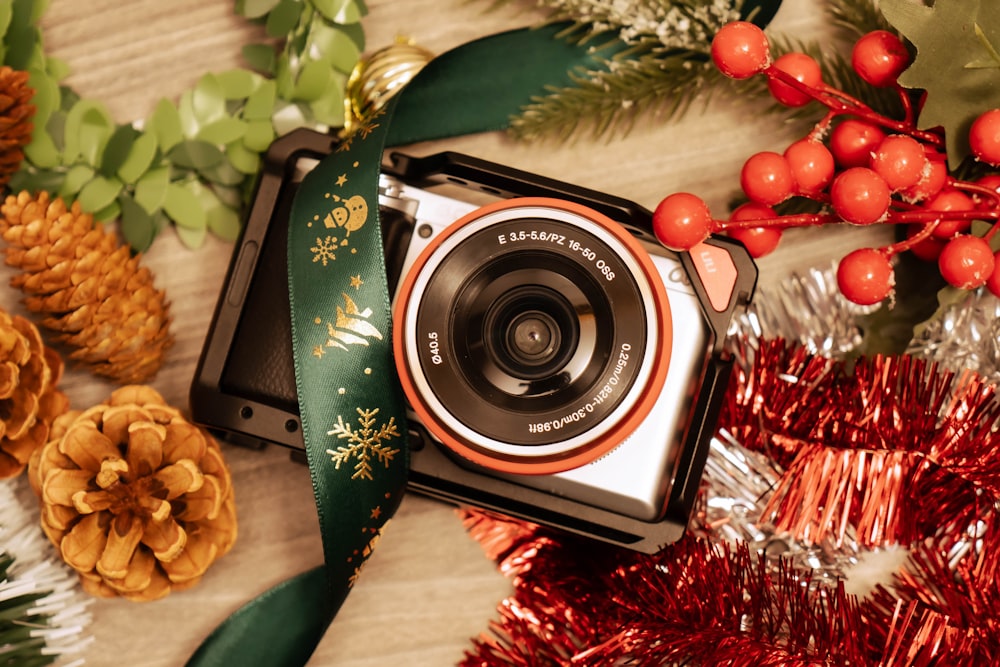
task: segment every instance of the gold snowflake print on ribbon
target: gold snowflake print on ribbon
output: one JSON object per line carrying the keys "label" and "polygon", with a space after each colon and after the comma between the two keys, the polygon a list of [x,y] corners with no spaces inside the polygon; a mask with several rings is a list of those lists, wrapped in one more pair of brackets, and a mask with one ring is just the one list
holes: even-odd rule
{"label": "gold snowflake print on ribbon", "polygon": [[390,417],[388,422],[376,425],[379,408],[369,409],[356,408],[358,426],[345,422],[342,415],[338,415],[337,422],[327,434],[342,439],[346,439],[348,444],[326,450],[338,471],[343,464],[356,459],[351,479],[372,480],[373,461],[381,462],[386,469],[400,450],[384,444],[400,436],[394,417]]}
{"label": "gold snowflake print on ribbon", "polygon": [[313,262],[322,262],[323,266],[327,266],[328,262],[336,260],[336,252],[338,241],[337,237],[327,236],[324,238],[316,237],[316,245],[310,248],[313,255]]}

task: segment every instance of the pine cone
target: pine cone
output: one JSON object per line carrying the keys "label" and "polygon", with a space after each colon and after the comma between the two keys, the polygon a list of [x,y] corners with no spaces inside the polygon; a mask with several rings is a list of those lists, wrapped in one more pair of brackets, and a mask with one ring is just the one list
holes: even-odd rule
{"label": "pine cone", "polygon": [[42,528],[68,564],[79,572],[84,590],[103,597],[121,596],[133,600],[152,600],[195,584],[213,561],[230,549],[237,535],[236,511],[230,475],[217,442],[185,419],[154,390],[145,386],[127,386],[113,392],[107,401],[88,410],[68,412],[53,423],[53,438],[32,457],[28,477],[41,502]]}
{"label": "pine cone", "polygon": [[12,317],[6,312],[0,309],[0,478],[8,478],[18,475],[27,464],[32,454],[46,442],[52,421],[67,410],[68,402],[66,396],[56,388],[63,370],[62,361],[54,351],[44,345],[36,327],[21,316]]}
{"label": "pine cone", "polygon": [[47,315],[40,324],[60,334],[55,339],[72,347],[69,358],[89,368],[95,373],[123,384],[144,382],[156,375],[173,340],[169,330],[169,314],[165,294],[154,288],[152,274],[113,234],[94,224],[92,216],[81,211],[77,202],[68,211],[62,198],[51,200],[45,191],[33,197],[27,192],[7,197],[0,210],[0,233],[7,243],[5,263],[25,271],[10,282],[27,294],[25,302],[29,310]]}
{"label": "pine cone", "polygon": [[34,94],[33,90],[27,86],[29,73],[4,66],[0,68],[0,188],[6,185],[14,173],[19,169],[24,157],[23,149],[31,140],[35,107],[30,102]]}

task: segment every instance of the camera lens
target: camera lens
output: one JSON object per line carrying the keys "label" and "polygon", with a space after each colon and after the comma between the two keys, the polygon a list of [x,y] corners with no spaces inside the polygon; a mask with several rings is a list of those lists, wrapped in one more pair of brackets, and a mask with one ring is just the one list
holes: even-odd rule
{"label": "camera lens", "polygon": [[649,257],[625,229],[591,210],[556,199],[516,199],[481,208],[446,229],[420,256],[404,280],[396,304],[394,340],[397,366],[406,395],[421,421],[443,444],[477,463],[506,472],[543,474],[575,467],[610,450],[639,425],[660,392],[669,362],[670,314],[662,283]]}
{"label": "camera lens", "polygon": [[532,310],[518,315],[512,323],[507,327],[507,340],[511,355],[517,358],[519,362],[527,366],[536,366],[539,361],[543,362],[552,356],[559,346],[559,330],[553,318],[546,313]]}
{"label": "camera lens", "polygon": [[499,367],[503,368],[509,375],[526,380],[537,380],[553,374],[563,367],[575,349],[579,336],[579,327],[571,304],[555,290],[537,285],[524,285],[513,290],[490,306],[485,319],[484,329],[487,349]]}

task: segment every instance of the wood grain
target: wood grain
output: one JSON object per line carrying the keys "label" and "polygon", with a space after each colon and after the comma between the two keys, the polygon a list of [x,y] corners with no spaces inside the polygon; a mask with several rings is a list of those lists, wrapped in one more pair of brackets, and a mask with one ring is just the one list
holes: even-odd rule
{"label": "wood grain", "polygon": [[[407,498],[311,664],[350,667],[455,664],[471,638],[485,629],[508,585],[465,534],[451,507],[412,494]],[[277,447],[261,452],[225,447],[237,494],[241,536],[232,552],[215,564],[198,587],[149,604],[104,599],[93,603],[93,642],[86,655],[88,665],[179,666],[217,624],[244,602],[277,582],[322,562],[316,515],[307,470]],[[175,99],[203,73],[239,65],[241,45],[261,38],[261,30],[234,16],[230,0],[52,0],[44,19],[44,38],[49,51],[69,63],[73,73],[67,82],[84,96],[103,99],[119,122],[145,118],[160,97]],[[681,122],[646,121],[624,139],[517,145],[501,134],[486,134],[412,147],[414,152],[455,149],[628,197],[651,207],[669,191],[697,191],[720,209],[737,188],[741,161],[754,151],[785,146],[790,135],[757,106],[726,103],[697,107]],[[158,238],[145,258],[171,299],[177,345],[154,384],[173,405],[186,408],[189,384],[233,246],[212,238],[198,251],[187,250],[169,231]],[[461,0],[369,0],[365,28],[369,50],[384,45],[401,33],[438,53],[478,36],[538,21],[537,12],[506,9],[485,13],[490,3]],[[865,241],[843,232],[820,234],[789,233],[783,251],[762,264],[764,282],[778,279],[789,271],[832,260]],[[104,399],[112,387],[75,371],[63,383],[75,407],[82,408]],[[822,22],[812,2],[785,3],[776,24],[801,34],[820,29]],[[19,311],[17,292],[0,292],[0,306]]]}

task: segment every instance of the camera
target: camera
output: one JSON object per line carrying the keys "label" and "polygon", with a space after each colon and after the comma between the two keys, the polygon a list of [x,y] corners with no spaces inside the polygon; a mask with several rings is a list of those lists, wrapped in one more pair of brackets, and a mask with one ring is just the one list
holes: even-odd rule
{"label": "camera", "polygon": [[[434,497],[497,512],[650,553],[680,537],[686,528],[731,367],[722,344],[734,312],[749,303],[757,270],[743,246],[714,236],[689,253],[672,253],[654,241],[650,212],[626,200],[453,152],[415,157],[392,153],[379,178],[379,214],[392,301],[394,361],[409,407],[410,488]],[[289,211],[302,177],[337,145],[332,136],[302,129],[280,138],[268,151],[240,241],[234,253],[190,391],[192,419],[227,441],[252,446],[279,443],[304,458],[297,406],[287,288],[286,242]]]}

